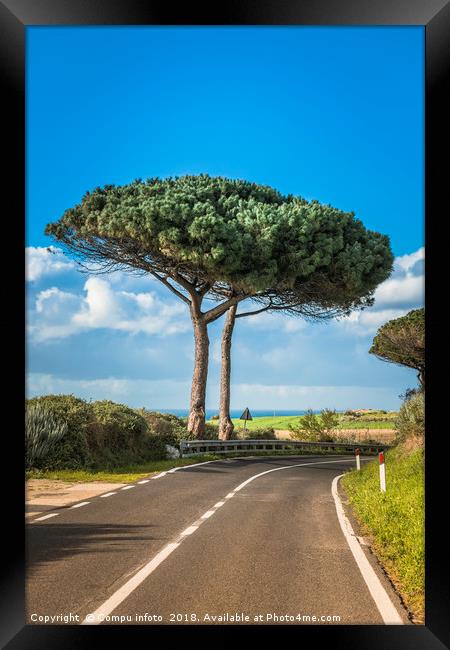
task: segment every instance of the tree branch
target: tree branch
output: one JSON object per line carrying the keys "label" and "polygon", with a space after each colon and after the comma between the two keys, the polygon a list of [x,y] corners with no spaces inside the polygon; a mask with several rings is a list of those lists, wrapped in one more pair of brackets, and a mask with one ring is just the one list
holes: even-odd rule
{"label": "tree branch", "polygon": [[170,284],[166,278],[157,274],[156,272],[152,271],[151,270],[151,274],[161,282],[188,305],[191,306],[191,301],[183,294]]}
{"label": "tree branch", "polygon": [[204,321],[208,324],[216,320],[232,306],[237,304],[249,296],[233,296],[224,302],[211,309],[203,314]]}
{"label": "tree branch", "polygon": [[[270,304],[263,307],[257,310],[247,312],[243,312],[238,314],[236,314],[235,318],[239,318],[257,314],[261,313],[268,310],[272,308],[277,309],[277,307],[272,307],[272,303],[270,301]],[[279,310],[282,307],[278,307]]]}

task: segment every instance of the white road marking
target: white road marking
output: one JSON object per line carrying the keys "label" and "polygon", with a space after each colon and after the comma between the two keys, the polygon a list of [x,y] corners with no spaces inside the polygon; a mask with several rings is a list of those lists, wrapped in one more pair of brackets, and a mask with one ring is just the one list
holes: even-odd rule
{"label": "white road marking", "polygon": [[184,466],[173,468],[166,473],[174,473],[174,472],[199,466],[211,463],[219,462],[223,462],[223,460],[221,459],[216,459],[218,460],[206,461],[198,463],[195,463]]}
{"label": "white road marking", "polygon": [[91,502],[82,502],[77,504],[76,504],[72,506],[71,505],[71,509],[73,509],[81,507],[89,504]]}
{"label": "white road marking", "polygon": [[201,516],[201,519],[206,519],[210,517],[214,514],[215,511],[213,510],[209,510]]}
{"label": "white road marking", "polygon": [[400,616],[363,551],[354,532],[350,522],[345,514],[344,509],[337,490],[337,485],[340,478],[345,475],[341,474],[333,479],[332,486],[332,493],[335,503],[337,515],[342,531],[344,535],[365,582],[385,624],[404,624]]}
{"label": "white road marking", "polygon": [[54,513],[46,515],[45,515],[35,519],[32,521],[40,521],[48,519],[59,515],[59,513]]}
{"label": "white road marking", "polygon": [[197,530],[199,526],[197,525],[191,525],[182,532],[181,535],[182,537],[189,535],[193,533]]}
{"label": "white road marking", "polygon": [[127,490],[131,489],[135,487],[134,485],[127,485],[129,486],[122,487],[121,490]]}
{"label": "white road marking", "polygon": [[225,503],[225,501],[220,501],[216,503],[213,507],[215,509],[220,507],[224,505]]}
{"label": "white road marking", "polygon": [[139,483],[137,484],[144,484],[149,482],[149,479],[145,479],[137,482]]}
{"label": "white road marking", "polygon": [[[116,608],[182,543],[182,541],[187,537],[197,530],[200,525],[216,511],[214,510],[209,510],[199,519],[181,533],[174,542],[168,544],[151,560],[119,589],[94,612],[87,615],[81,624],[84,625],[93,625],[101,623],[103,619],[100,617],[109,615]],[[225,497],[233,496],[236,491],[241,489],[250,482],[261,476],[272,472],[311,465],[335,463],[349,460],[349,458],[343,457],[338,460],[326,461],[319,461],[285,466],[268,470],[260,473],[251,477],[242,483]],[[196,529],[191,531],[192,528]]]}
{"label": "white road marking", "polygon": [[104,498],[117,494],[117,492],[108,492],[110,493],[101,494],[100,497],[103,498]]}
{"label": "white road marking", "polygon": [[153,479],[157,479],[162,477],[166,475],[167,472],[163,471],[165,472],[162,472],[155,476],[151,477]]}
{"label": "white road marking", "polygon": [[228,493],[224,498],[226,499],[229,499],[233,497],[235,493],[233,492]]}
{"label": "white road marking", "polygon": [[124,600],[179,546],[179,543],[169,543],[149,562],[129,580],[94,612],[86,616],[80,625],[94,625],[102,622],[102,617],[107,616]]}

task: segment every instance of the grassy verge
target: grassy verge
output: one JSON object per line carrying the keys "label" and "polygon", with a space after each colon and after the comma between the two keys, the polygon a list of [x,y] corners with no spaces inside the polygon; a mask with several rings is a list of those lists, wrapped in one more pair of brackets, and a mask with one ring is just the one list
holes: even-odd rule
{"label": "grassy verge", "polygon": [[185,466],[200,462],[219,459],[221,456],[210,454],[206,454],[196,457],[151,461],[142,464],[119,466],[113,469],[109,468],[70,470],[60,470],[46,471],[32,470],[26,472],[26,479],[40,479],[61,480],[71,482],[92,482],[97,481],[127,483],[132,482],[145,477],[152,473],[156,473],[176,467]]}
{"label": "grassy verge", "polygon": [[340,455],[340,452],[320,450],[311,451],[307,450],[275,451],[252,451],[247,454],[240,452],[230,452],[226,454],[205,454],[169,460],[150,461],[142,464],[121,466],[113,469],[108,468],[73,470],[55,470],[49,471],[32,470],[26,472],[26,479],[39,479],[60,480],[70,482],[92,482],[96,481],[107,482],[129,483],[145,477],[152,473],[156,473],[176,467],[186,466],[206,461],[249,456],[286,456],[311,455],[315,456],[322,455]]}
{"label": "grassy verge", "polygon": [[408,454],[400,446],[387,452],[385,457],[387,493],[381,493],[379,487],[379,469],[377,461],[365,464],[360,472],[352,471],[342,479],[342,484],[365,535],[369,537],[372,547],[412,614],[415,622],[422,623],[424,619],[424,466],[423,449],[418,449]]}

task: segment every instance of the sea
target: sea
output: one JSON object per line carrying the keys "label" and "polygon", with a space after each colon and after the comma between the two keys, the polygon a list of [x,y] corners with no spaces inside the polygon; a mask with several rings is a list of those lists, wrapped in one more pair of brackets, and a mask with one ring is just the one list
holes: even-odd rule
{"label": "sea", "polygon": [[[253,418],[260,417],[295,416],[304,415],[307,410],[254,410],[250,409],[250,412]],[[187,417],[190,412],[186,409],[150,409],[164,413],[171,413],[179,417]],[[232,418],[240,418],[244,410],[243,408],[241,409],[231,409],[230,414]],[[219,414],[219,409],[206,409],[206,419],[208,420],[213,416]],[[315,413],[320,413],[320,411],[312,411]]]}

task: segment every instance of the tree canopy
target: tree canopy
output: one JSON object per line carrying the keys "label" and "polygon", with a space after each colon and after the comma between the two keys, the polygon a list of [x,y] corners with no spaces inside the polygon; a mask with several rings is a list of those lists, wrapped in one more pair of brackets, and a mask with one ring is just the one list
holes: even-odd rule
{"label": "tree canopy", "polygon": [[[58,221],[48,224],[45,231],[76,257],[87,271],[102,273],[119,270],[151,274],[189,306],[195,334],[195,360],[188,428],[201,436],[204,426],[204,407],[209,343],[206,326],[248,297],[260,303],[260,309],[288,311],[312,318],[348,313],[352,308],[371,305],[373,290],[391,273],[393,260],[388,237],[366,229],[353,213],[291,195],[283,195],[273,188],[248,182],[203,174],[162,179],[137,180],[123,186],[107,185],[86,193],[78,204],[66,210]],[[206,311],[201,310],[205,297],[220,303]]]}
{"label": "tree canopy", "polygon": [[418,370],[419,381],[424,387],[425,377],[425,310],[422,308],[411,311],[403,317],[391,320],[379,328],[369,352],[382,360]]}
{"label": "tree canopy", "polygon": [[138,180],[123,186],[107,185],[86,193],[79,204],[65,211],[60,220],[47,226],[46,231],[78,256],[96,263],[96,269],[133,268],[186,281],[199,287],[208,286],[209,296],[229,295],[230,284],[235,294],[252,296],[258,293],[271,297],[273,304],[280,301],[280,292],[285,291],[284,299],[296,304],[299,300],[295,290],[301,285],[304,295],[326,307],[337,303],[346,307],[365,296],[390,274],[393,260],[387,236],[367,230],[355,214],[290,195],[284,196],[274,189],[245,181],[200,175],[163,179]]}

